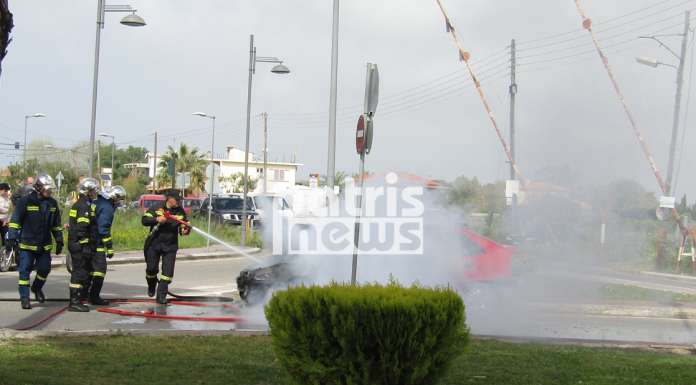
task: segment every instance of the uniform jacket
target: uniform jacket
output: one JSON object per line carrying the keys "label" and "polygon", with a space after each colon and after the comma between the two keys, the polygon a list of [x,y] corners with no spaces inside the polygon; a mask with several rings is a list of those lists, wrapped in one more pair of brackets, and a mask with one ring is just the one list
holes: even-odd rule
{"label": "uniform jacket", "polygon": [[[180,207],[166,209],[166,203],[162,202],[154,206],[144,213],[142,219],[142,225],[150,227],[150,244],[155,245],[161,245],[171,249],[178,249],[178,236],[181,232],[183,226],[172,220],[168,221],[158,225],[156,218],[162,216],[167,212],[178,219],[188,221],[185,211]],[[155,229],[157,225],[157,231]]]}
{"label": "uniform jacket", "polygon": [[115,208],[112,202],[100,195],[95,202],[96,210],[95,208],[96,216],[96,236],[92,237],[96,239],[97,248],[104,248],[105,253],[111,251],[110,254],[113,254],[113,246],[111,229],[114,218]]}
{"label": "uniform jacket", "polygon": [[96,211],[96,206],[84,195],[80,195],[79,199],[73,204],[69,212],[69,241],[68,245],[71,252],[76,252],[85,251],[85,247],[93,251],[96,250]]}
{"label": "uniform jacket", "polygon": [[52,246],[51,234],[56,242],[63,242],[63,238],[60,212],[57,202],[52,198],[43,198],[39,196],[38,192],[34,190],[20,199],[16,206],[10,221],[9,228],[8,239],[15,240],[19,242],[20,249],[36,251],[44,251],[51,250]]}

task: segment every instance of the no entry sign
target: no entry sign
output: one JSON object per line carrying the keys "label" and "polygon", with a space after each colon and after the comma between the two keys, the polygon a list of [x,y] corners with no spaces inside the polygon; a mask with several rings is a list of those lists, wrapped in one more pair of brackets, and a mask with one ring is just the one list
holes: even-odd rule
{"label": "no entry sign", "polygon": [[369,154],[371,149],[372,141],[372,127],[373,129],[372,119],[368,116],[364,115],[360,115],[357,125],[356,130],[356,150],[359,155],[365,154]]}

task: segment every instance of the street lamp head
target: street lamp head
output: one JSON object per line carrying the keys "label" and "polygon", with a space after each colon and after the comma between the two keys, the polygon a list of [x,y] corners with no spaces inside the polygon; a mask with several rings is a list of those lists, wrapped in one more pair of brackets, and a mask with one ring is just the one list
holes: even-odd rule
{"label": "street lamp head", "polygon": [[658,60],[652,58],[644,57],[637,57],[636,60],[638,63],[655,68],[657,68],[660,64]]}
{"label": "street lamp head", "polygon": [[31,116],[31,117],[38,118],[42,118],[46,117],[46,115],[42,113],[36,113],[32,115]]}
{"label": "street lamp head", "polygon": [[271,69],[271,72],[277,74],[289,74],[290,72],[289,68],[283,64],[281,63],[279,64],[278,64]]}
{"label": "street lamp head", "polygon": [[104,133],[100,133],[99,136],[101,137],[105,137],[114,138],[114,136],[110,134]]}
{"label": "street lamp head", "polygon": [[202,112],[195,112],[191,114],[193,115],[203,117],[208,117],[208,115],[206,113]]}
{"label": "street lamp head", "polygon": [[120,23],[127,26],[136,27],[141,27],[146,25],[146,23],[143,18],[136,14],[137,13],[133,13],[126,16],[122,19]]}

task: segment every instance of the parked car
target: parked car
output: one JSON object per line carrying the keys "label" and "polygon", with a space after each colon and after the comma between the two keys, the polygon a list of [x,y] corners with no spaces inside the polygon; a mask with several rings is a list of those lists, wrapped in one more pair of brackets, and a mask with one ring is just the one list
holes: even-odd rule
{"label": "parked car", "polygon": [[200,210],[203,199],[198,197],[185,197],[182,202],[183,208],[187,215],[191,216],[197,214]]}
{"label": "parked car", "polygon": [[[225,224],[240,225],[242,221],[243,205],[242,206],[243,198],[242,194],[232,194],[228,195],[214,195],[212,198],[212,218],[219,223]],[[256,220],[258,214],[257,213],[252,199],[249,195],[246,202],[247,206],[247,214],[252,221]],[[200,210],[197,212],[202,216],[208,216],[208,197],[202,201]]]}
{"label": "parked car", "polygon": [[165,197],[163,195],[153,194],[142,194],[138,201],[139,202],[138,207],[141,212],[147,211],[149,209],[159,202],[165,201]]}
{"label": "parked car", "polygon": [[294,217],[294,213],[288,202],[283,196],[272,194],[261,194],[253,193],[250,195],[253,206],[257,214],[255,222],[256,225],[262,225],[271,221],[271,217],[272,213],[276,213],[280,215],[284,218],[290,218]]}

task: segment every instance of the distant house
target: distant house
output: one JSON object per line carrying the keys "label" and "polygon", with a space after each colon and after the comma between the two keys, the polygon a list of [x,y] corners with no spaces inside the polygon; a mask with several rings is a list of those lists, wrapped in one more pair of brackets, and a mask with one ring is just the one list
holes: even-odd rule
{"label": "distant house", "polygon": [[[227,146],[227,159],[214,159],[214,163],[220,168],[216,167],[216,182],[219,186],[214,190],[224,193],[230,193],[234,188],[234,184],[230,182],[218,182],[220,178],[224,179],[235,175],[244,173],[244,164],[245,152],[232,146]],[[303,164],[291,162],[277,162],[268,160],[267,164],[268,184],[267,192],[272,193],[282,193],[296,184],[296,176],[298,168]],[[259,192],[263,191],[263,170],[264,164],[262,159],[255,158],[253,153],[248,153],[248,174],[251,179],[257,181],[255,191]]]}

